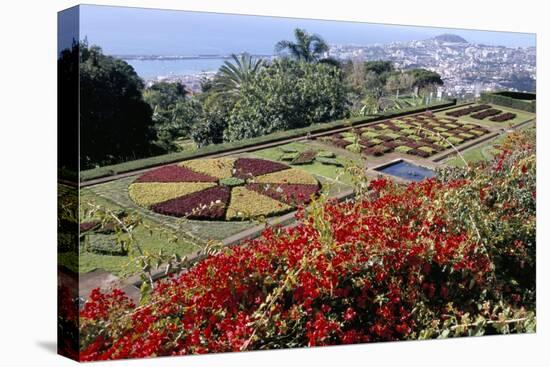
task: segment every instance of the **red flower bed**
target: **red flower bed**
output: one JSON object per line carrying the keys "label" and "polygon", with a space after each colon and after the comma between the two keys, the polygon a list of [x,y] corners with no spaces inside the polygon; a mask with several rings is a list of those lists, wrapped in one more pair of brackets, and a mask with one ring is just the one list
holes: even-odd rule
{"label": "red flower bed", "polygon": [[487,117],[497,115],[501,113],[503,111],[496,109],[488,109],[475,114],[472,114],[471,117],[477,119],[481,120]]}
{"label": "red flower bed", "polygon": [[513,113],[505,113],[498,115],[491,118],[490,117],[490,121],[498,122],[502,122],[510,120],[515,118],[517,115]]}
{"label": "red flower bed", "polygon": [[290,168],[287,165],[272,161],[265,160],[261,159],[247,158],[240,158],[235,161],[234,166],[235,171],[234,177],[237,177],[245,179],[250,177],[259,176],[265,174],[282,170]]}
{"label": "red flower bed", "polygon": [[216,186],[208,189],[154,205],[150,208],[155,212],[161,214],[179,217],[186,217],[190,219],[224,219],[226,208],[229,202],[231,189],[226,186]]}
{"label": "red flower bed", "polygon": [[298,184],[261,184],[256,183],[252,184],[249,184],[245,187],[268,196],[272,198],[294,206],[306,204],[310,202],[311,196],[316,194],[319,188],[318,185]]}
{"label": "red flower bed", "polygon": [[216,182],[217,178],[193,171],[187,168],[176,165],[170,165],[156,169],[144,174],[138,178],[135,182],[209,182]]}

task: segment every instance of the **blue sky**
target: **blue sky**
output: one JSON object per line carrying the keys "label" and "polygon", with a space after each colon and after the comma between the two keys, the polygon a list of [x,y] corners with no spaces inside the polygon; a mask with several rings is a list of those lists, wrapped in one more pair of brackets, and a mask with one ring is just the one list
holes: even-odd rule
{"label": "blue sky", "polygon": [[80,38],[87,37],[90,43],[100,45],[108,54],[165,54],[192,55],[213,53],[224,54],[248,51],[257,54],[272,54],[275,43],[282,39],[292,39],[293,28],[299,27],[322,35],[328,43],[368,45],[368,44],[427,39],[443,33],[452,33],[462,36],[470,42],[519,47],[535,46],[535,35],[522,33],[465,30],[440,28],[403,26],[335,21],[306,20],[302,19],[267,17],[148,9],[84,5],[80,12]]}

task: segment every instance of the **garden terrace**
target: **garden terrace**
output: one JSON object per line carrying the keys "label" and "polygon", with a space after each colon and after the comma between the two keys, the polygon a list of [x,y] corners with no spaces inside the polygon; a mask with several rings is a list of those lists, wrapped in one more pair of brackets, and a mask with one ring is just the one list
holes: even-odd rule
{"label": "garden terrace", "polygon": [[[373,342],[532,332],[536,331],[536,230],[536,175],[534,141],[528,143],[519,135],[506,143],[508,149],[491,165],[480,165],[474,170],[449,172],[438,180],[427,180],[401,187],[385,179],[373,180],[369,186],[373,194],[343,203],[316,201],[309,212],[300,212],[302,223],[282,231],[268,227],[259,238],[214,254],[174,277],[157,282],[146,305],[136,306],[119,289],[105,293],[95,289],[80,312],[82,340],[80,358],[86,361],[139,357]],[[473,211],[477,222],[464,220],[464,214]]]}
{"label": "garden terrace", "polygon": [[454,116],[459,118],[460,122],[467,123],[472,123],[479,124],[485,127],[492,128],[515,127],[526,123],[535,119],[535,114],[530,112],[511,108],[506,106],[495,105],[495,104],[484,103],[477,105],[473,105],[466,108],[455,108],[442,112],[437,112],[434,114],[438,117],[450,117]]}
{"label": "garden terrace", "polygon": [[398,119],[392,119],[350,131],[333,134],[332,136],[318,139],[324,143],[356,153],[360,153],[364,155],[377,157],[393,152],[426,158],[451,148],[451,144],[455,146],[482,136],[490,132],[487,128],[474,124],[465,124],[452,117],[438,117],[428,114],[421,114],[413,116],[405,116]]}
{"label": "garden terrace", "polygon": [[168,154],[87,170],[80,173],[80,180],[85,185],[97,184],[125,176],[129,176],[150,168],[192,159],[242,153],[260,148],[277,145],[282,145],[291,141],[303,138],[310,135],[324,134],[332,130],[345,129],[349,126],[362,125],[377,121],[426,111],[446,108],[456,105],[456,101],[443,101],[420,107],[410,107],[398,111],[380,113],[374,116],[366,117],[360,117],[316,124],[303,128],[277,132],[263,136],[227,143],[211,145],[193,150]]}

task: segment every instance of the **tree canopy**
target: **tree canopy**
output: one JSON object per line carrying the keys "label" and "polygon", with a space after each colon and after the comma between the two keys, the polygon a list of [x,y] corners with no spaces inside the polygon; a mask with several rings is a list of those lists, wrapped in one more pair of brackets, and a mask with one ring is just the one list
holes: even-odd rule
{"label": "tree canopy", "polygon": [[179,138],[189,137],[193,128],[199,121],[202,111],[202,105],[196,100],[189,97],[184,85],[180,83],[164,82],[160,82],[154,84],[149,88],[144,91],[144,99],[150,105],[153,110],[153,115],[154,129],[156,133],[155,144],[160,147],[168,151],[173,151],[179,148],[173,143]]}
{"label": "tree canopy", "polygon": [[294,31],[295,41],[283,40],[278,42],[275,47],[276,53],[281,54],[287,53],[293,60],[304,61],[310,63],[321,62],[325,62],[333,64],[336,64],[335,60],[324,58],[324,54],[329,51],[329,46],[321,36],[317,34],[309,34],[305,29],[296,28]]}
{"label": "tree canopy", "polygon": [[80,60],[79,65],[80,97],[80,159],[82,168],[91,168],[97,165],[107,165],[148,156],[162,151],[151,143],[154,138],[154,133],[152,129],[152,111],[150,107],[143,99],[142,93],[144,86],[142,81],[131,66],[124,61],[103,54],[101,48],[94,46],[89,47],[84,41],[79,47]]}
{"label": "tree canopy", "polygon": [[231,141],[263,135],[276,131],[303,127],[318,122],[323,122],[341,118],[346,114],[347,109],[345,89],[342,80],[343,76],[341,70],[330,65],[322,64],[311,64],[282,59],[276,61],[250,81],[242,86],[240,97],[230,114],[228,127],[224,134],[225,140]]}

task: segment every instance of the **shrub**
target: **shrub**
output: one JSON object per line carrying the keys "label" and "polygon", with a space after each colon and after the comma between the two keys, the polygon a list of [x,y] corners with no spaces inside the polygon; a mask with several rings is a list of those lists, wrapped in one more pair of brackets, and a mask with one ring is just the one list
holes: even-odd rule
{"label": "shrub", "polygon": [[240,186],[245,184],[245,180],[235,177],[230,177],[228,178],[220,179],[219,184],[225,186],[231,187]]}
{"label": "shrub", "polygon": [[402,145],[397,147],[394,149],[396,152],[402,153],[406,153],[412,149],[414,149],[413,148],[406,146]]}
{"label": "shrub", "polygon": [[301,153],[291,162],[291,163],[295,165],[306,164],[312,163],[318,153],[315,151],[305,151]]}
{"label": "shrub", "polygon": [[491,164],[476,170],[452,170],[442,173],[439,181],[432,179],[402,187],[382,178],[371,182],[372,196],[344,203],[314,202],[307,211],[300,212],[301,224],[287,229],[268,228],[258,239],[220,251],[171,279],[159,282],[148,304],[136,308],[119,289],[107,294],[95,289],[80,312],[81,356],[82,361],[173,355],[401,340],[411,340],[517,332],[535,331],[535,212],[535,162],[533,148],[513,152],[504,147],[504,153]]}
{"label": "shrub", "polygon": [[435,152],[433,148],[426,146],[422,146],[418,148],[418,149],[427,153],[431,155],[432,154]]}
{"label": "shrub", "polygon": [[297,149],[294,148],[289,146],[284,146],[280,147],[281,151],[285,153],[298,153]]}
{"label": "shrub", "polygon": [[340,69],[321,63],[302,63],[285,60],[276,60],[269,67],[265,68],[250,80],[241,86],[237,102],[230,113],[228,126],[224,133],[224,141],[235,141],[268,134],[280,130],[286,130],[305,127],[315,123],[325,122],[345,117],[347,110],[345,90]]}
{"label": "shrub", "polygon": [[335,153],[331,151],[322,150],[317,152],[317,157],[328,158],[333,158],[335,157]]}
{"label": "shrub", "polygon": [[381,134],[373,131],[366,131],[362,133],[361,136],[367,138],[375,138],[379,136]]}
{"label": "shrub", "polygon": [[299,153],[297,152],[292,152],[290,153],[285,153],[280,156],[280,160],[285,161],[291,161],[298,157]]}
{"label": "shrub", "polygon": [[346,149],[354,153],[360,153],[364,146],[363,146],[359,144],[351,144],[346,146]]}
{"label": "shrub", "polygon": [[339,167],[343,167],[344,165],[344,164],[337,160],[338,159],[321,157],[316,157],[316,161],[326,165],[331,165]]}
{"label": "shrub", "polygon": [[498,105],[526,111],[531,112],[536,112],[536,95],[533,93],[503,92],[497,92],[495,93],[481,93],[480,97],[481,101]]}
{"label": "shrub", "polygon": [[103,234],[87,234],[85,241],[85,249],[90,252],[103,255],[118,256],[125,256],[128,254],[128,250],[124,246],[122,242],[116,240],[115,236],[111,235]]}
{"label": "shrub", "polygon": [[451,136],[446,139],[453,144],[460,144],[465,140],[461,138],[456,136]]}

